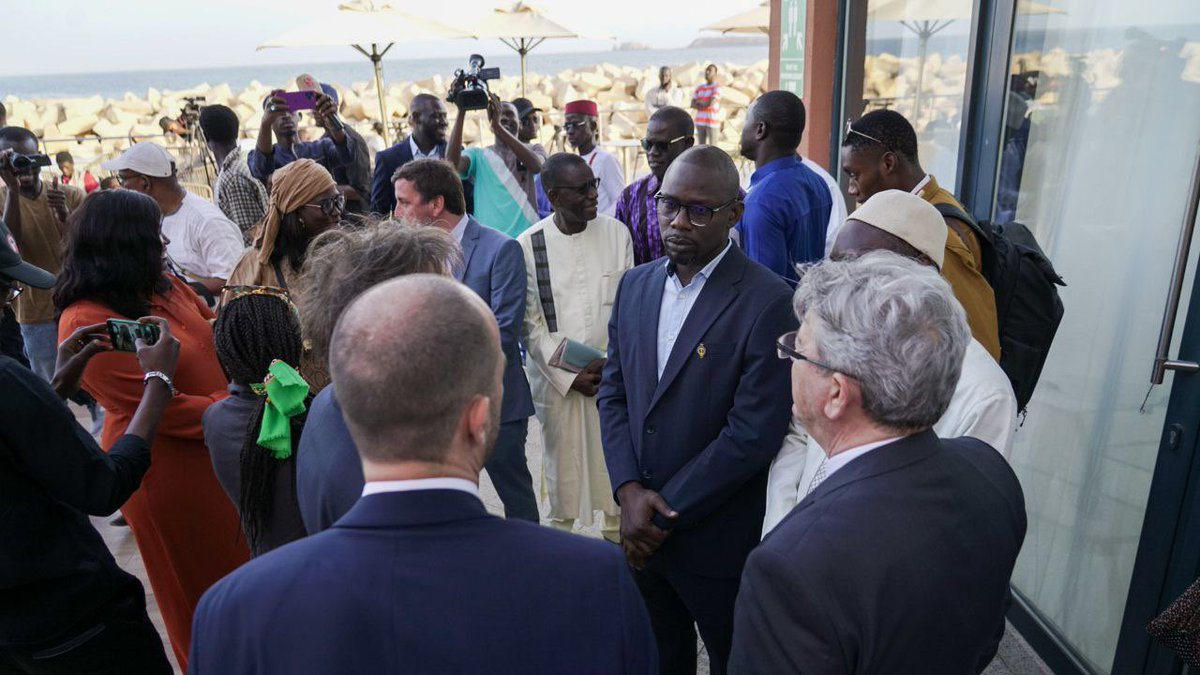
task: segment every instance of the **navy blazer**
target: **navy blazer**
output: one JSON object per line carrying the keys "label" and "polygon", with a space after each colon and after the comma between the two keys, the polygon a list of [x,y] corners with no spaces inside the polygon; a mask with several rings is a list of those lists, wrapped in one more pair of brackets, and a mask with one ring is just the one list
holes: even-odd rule
{"label": "navy blazer", "polygon": [[340,406],[336,398],[336,383],[323,388],[311,403],[296,455],[296,498],[305,530],[310,535],[327,529],[351,509],[361,496],[364,480],[361,462],[355,445],[344,420]]}
{"label": "navy blazer", "polygon": [[613,490],[632,480],[658,492],[681,515],[671,524],[656,516],[659,526],[675,528],[649,564],[678,564],[697,574],[717,578],[737,578],[750,550],[757,544],[764,512],[768,466],[781,447],[790,419],[790,362],[777,358],[776,339],[796,327],[789,286],[770,270],[749,260],[737,246],[732,246],[707,280],[682,327],[661,379],[657,377],[658,320],[668,266],[661,260],[640,265],[624,275],[613,306],[609,328],[609,351],[598,396],[604,452]]}
{"label": "navy blazer", "polygon": [[598,673],[657,673],[657,649],[644,604],[619,549],[611,544],[487,514],[477,497],[453,489],[375,494],[365,497],[331,529],[260,556],[219,581],[201,599],[194,618],[189,666],[191,675],[278,673]]}
{"label": "navy blazer", "polygon": [[876,449],[846,464],[801,501],[749,557],[738,594],[730,673],[978,673],[993,659],[1005,626],[1010,577],[1026,531],[1024,499],[1018,479],[1000,453],[975,438],[943,440],[927,430]]}
{"label": "navy blazer", "polygon": [[470,217],[463,231],[462,247],[465,264],[464,269],[455,271],[455,276],[488,303],[498,323],[503,351],[506,358],[501,422],[518,421],[533,416],[534,410],[530,389],[522,363],[519,342],[524,323],[527,282],[524,256],[520,244],[514,239],[494,229],[482,225],[474,217]]}
{"label": "navy blazer", "polygon": [[[377,153],[375,157],[375,167],[372,179],[370,202],[370,212],[390,217],[394,209],[395,203],[394,185],[392,179],[394,172],[402,166],[413,159],[413,155],[409,141],[411,134],[390,147]],[[436,151],[441,157],[445,157],[446,141],[437,145]]]}

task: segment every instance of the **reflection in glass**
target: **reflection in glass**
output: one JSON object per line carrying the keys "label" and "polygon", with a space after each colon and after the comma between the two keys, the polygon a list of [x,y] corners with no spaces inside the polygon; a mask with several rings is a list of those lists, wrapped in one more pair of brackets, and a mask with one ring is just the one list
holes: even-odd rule
{"label": "reflection in glass", "polygon": [[[1017,434],[1012,460],[1025,491],[1030,528],[1014,576],[1015,587],[1095,670],[1106,673],[1112,665],[1172,381],[1154,389],[1145,404],[1151,367],[1200,128],[1200,3],[1153,0],[1133,4],[1119,0],[1055,0],[1056,14],[1019,14],[1016,22],[993,220],[1027,224],[1069,285],[1059,291],[1067,310],[1024,424]],[[1193,249],[1189,271],[1197,266]]]}

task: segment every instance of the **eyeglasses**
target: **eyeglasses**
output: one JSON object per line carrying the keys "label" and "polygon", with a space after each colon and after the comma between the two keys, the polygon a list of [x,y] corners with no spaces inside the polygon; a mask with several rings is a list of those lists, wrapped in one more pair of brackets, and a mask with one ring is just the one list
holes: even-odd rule
{"label": "eyeglasses", "polygon": [[666,142],[658,141],[652,141],[648,139],[644,139],[640,141],[641,146],[646,153],[649,153],[656,148],[659,152],[664,153],[668,151],[670,146],[686,139],[686,134]]}
{"label": "eyeglasses", "polygon": [[139,178],[144,180],[148,180],[144,175],[136,173],[132,173],[125,175],[118,173],[116,177],[118,182],[121,187],[125,187],[128,181]]}
{"label": "eyeglasses", "polygon": [[798,351],[793,346],[797,343],[798,331],[791,331],[779,337],[776,344],[778,358],[783,360],[806,361],[818,367],[831,372],[842,372],[827,365],[809,358]]}
{"label": "eyeglasses", "polygon": [[848,118],[846,122],[845,133],[843,139],[843,143],[853,134],[863,137],[880,145],[886,150],[891,150],[888,144],[877,138],[857,130],[853,128],[853,121]]}
{"label": "eyeglasses", "polygon": [[585,127],[589,123],[584,122],[569,121],[564,123],[563,128],[566,131],[571,132],[577,128],[581,128]]}
{"label": "eyeglasses", "polygon": [[686,209],[689,221],[693,226],[704,227],[711,224],[715,214],[731,206],[739,201],[737,197],[717,207],[709,207],[704,205],[684,204],[674,198],[659,193],[654,196],[659,217],[661,223],[673,222],[681,210]]}
{"label": "eyeglasses", "polygon": [[10,286],[7,291],[7,301],[12,302],[16,300],[22,293],[24,291],[24,287],[19,285]]}
{"label": "eyeglasses", "polygon": [[346,200],[344,194],[340,194],[324,199],[316,203],[309,203],[302,205],[319,208],[325,216],[332,216],[335,212],[340,213],[344,212],[345,204]]}
{"label": "eyeglasses", "polygon": [[584,195],[591,190],[597,190],[601,182],[601,178],[594,178],[582,184],[574,186],[553,186],[547,189],[560,190],[572,190]]}

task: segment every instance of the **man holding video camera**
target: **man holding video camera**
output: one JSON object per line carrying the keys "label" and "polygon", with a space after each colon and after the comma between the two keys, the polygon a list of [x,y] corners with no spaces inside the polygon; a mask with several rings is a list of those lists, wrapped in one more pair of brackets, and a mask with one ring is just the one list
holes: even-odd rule
{"label": "man holding video camera", "polygon": [[[0,191],[4,201],[4,220],[10,229],[15,247],[29,263],[56,274],[61,268],[63,239],[68,214],[81,203],[86,194],[75,186],[60,185],[57,178],[49,186],[40,179],[41,168],[50,166],[50,158],[39,152],[38,138],[31,132],[21,127],[0,127],[0,177],[4,184]],[[57,355],[57,328],[51,290],[24,288],[15,300],[14,307],[24,344],[24,349],[32,370],[48,382],[53,376]]]}
{"label": "man holding video camera", "polygon": [[[269,187],[269,178],[275,170],[301,158],[312,159],[333,173],[334,169],[351,163],[354,159],[354,141],[345,133],[344,126],[336,117],[337,105],[330,97],[320,92],[314,92],[313,114],[318,124],[326,130],[327,135],[315,141],[301,143],[298,136],[299,118],[279,91],[264,100],[264,112],[255,149],[251,150],[247,159],[251,173]],[[272,144],[272,133],[276,142]]]}
{"label": "man holding video camera", "polygon": [[463,181],[471,180],[474,186],[474,216],[483,224],[515,238],[539,220],[536,204],[536,190],[534,176],[539,173],[547,154],[538,146],[531,146],[518,139],[519,119],[517,110],[511,102],[502,102],[495,94],[489,94],[487,113],[495,143],[488,148],[477,147],[463,148],[462,139],[467,107],[459,104],[455,122],[447,145],[446,160],[456,167]]}

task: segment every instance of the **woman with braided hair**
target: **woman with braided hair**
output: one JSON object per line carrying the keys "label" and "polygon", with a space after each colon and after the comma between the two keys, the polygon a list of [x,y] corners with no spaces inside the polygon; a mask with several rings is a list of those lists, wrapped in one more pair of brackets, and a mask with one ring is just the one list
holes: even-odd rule
{"label": "woman with braided hair", "polygon": [[248,546],[255,557],[306,535],[295,496],[295,452],[306,415],[309,387],[297,372],[303,352],[298,315],[284,291],[267,287],[231,287],[231,298],[213,326],[217,357],[229,381],[229,397],[209,407],[202,418],[204,432],[216,477],[238,511]]}

